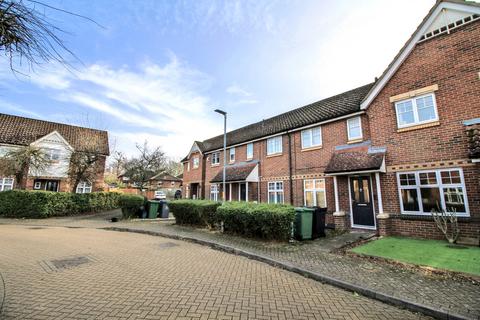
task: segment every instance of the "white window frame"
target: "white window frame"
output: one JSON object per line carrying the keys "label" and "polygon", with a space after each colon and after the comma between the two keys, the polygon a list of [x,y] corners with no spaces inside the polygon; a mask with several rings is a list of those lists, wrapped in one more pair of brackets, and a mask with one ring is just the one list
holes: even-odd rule
{"label": "white window frame", "polygon": [[187,171],[190,171],[190,161],[188,161],[187,164]]}
{"label": "white window frame", "polygon": [[199,158],[200,157],[196,156],[195,157],[194,156],[192,160],[193,164],[193,169],[195,169],[199,168]]}
{"label": "white window frame", "polygon": [[41,183],[40,181],[36,181],[37,182],[34,182],[33,190],[34,189],[35,190],[40,190],[41,188]]}
{"label": "white window frame", "polygon": [[[347,129],[348,141],[360,140],[363,139],[362,120],[360,116],[356,116],[358,117],[355,117],[347,119]],[[355,120],[358,120],[359,124],[360,134],[360,136],[356,137],[352,137],[350,132],[351,128],[351,122]]]}
{"label": "white window frame", "polygon": [[[283,137],[281,136],[277,136],[267,139],[267,155],[273,155],[282,154],[283,152]],[[273,149],[272,151],[270,147],[274,148]],[[276,148],[279,147],[279,149]]]}
{"label": "white window frame", "polygon": [[[439,119],[437,107],[435,93],[431,92],[426,94],[420,95],[407,99],[400,100],[395,102],[395,108],[397,123],[397,128],[405,128],[429,123],[438,121]],[[433,119],[423,121],[419,121],[419,117],[417,103],[417,99],[426,97],[428,96],[432,96],[433,106],[434,108],[435,118]],[[400,120],[399,116],[398,105],[407,101],[411,101],[412,105],[412,109],[414,118],[414,123],[400,125]]]}
{"label": "white window frame", "polygon": [[86,181],[82,181],[77,185],[76,192],[77,193],[82,194],[87,193],[91,193],[92,191],[92,184]]}
{"label": "white window frame", "polygon": [[246,156],[247,160],[249,160],[253,159],[254,153],[253,147],[253,143],[248,143],[246,147]]}
{"label": "white window frame", "polygon": [[[14,178],[8,177],[3,177],[5,178],[0,177],[0,192],[3,191],[13,190],[14,184]],[[9,181],[9,183],[6,182]],[[8,189],[5,188],[9,187],[8,188]]]}
{"label": "white window frame", "polygon": [[[411,215],[431,216],[431,212],[423,212],[423,205],[420,188],[437,188],[439,189],[441,205],[442,209],[446,209],[444,194],[444,188],[462,187],[465,207],[465,213],[457,213],[457,217],[470,217],[469,205],[463,171],[461,168],[448,168],[444,169],[422,170],[417,171],[397,172],[397,186],[401,211],[402,214]],[[401,191],[405,189],[414,189],[417,193],[417,198],[419,207],[419,211],[405,211],[403,207],[402,195]],[[460,184],[444,184],[441,179],[441,172],[448,172],[450,171],[459,171],[460,177]],[[435,184],[420,184],[420,173],[430,173],[435,171],[437,183]],[[415,185],[410,185],[402,186],[400,183],[400,174],[415,174]]]}
{"label": "white window frame", "polygon": [[[323,191],[324,197],[325,209],[327,206],[326,187],[326,183],[325,179],[306,179],[303,181],[304,197],[304,206],[307,206],[306,199],[306,193],[309,192],[313,192],[314,194],[314,202],[313,206],[318,206],[317,201],[316,192],[319,191]],[[311,189],[307,189],[306,186],[306,182],[308,181],[312,181],[314,187]],[[318,180],[319,182],[323,181],[325,187],[323,188],[317,188],[316,186]]]}
{"label": "white window frame", "polygon": [[[51,161],[60,161],[61,159],[61,151],[60,149],[48,148],[46,149],[45,150],[46,158]],[[56,159],[53,158],[55,157]]]}
{"label": "white window frame", "polygon": [[236,152],[235,147],[233,147],[229,149],[229,161],[230,163],[235,162],[235,154]]}
{"label": "white window frame", "polygon": [[[267,187],[267,193],[268,203],[272,203],[270,201],[270,195],[271,193],[275,195],[275,200],[273,203],[277,204],[278,197],[277,196],[280,192],[282,195],[282,204],[285,202],[284,185],[283,181],[271,181],[273,182],[268,182]],[[277,184],[280,183],[281,183],[281,189],[277,189]],[[270,190],[270,185],[274,185],[274,189]]]}
{"label": "white window frame", "polygon": [[[317,126],[319,127],[315,127],[304,130],[301,131],[301,139],[302,149],[306,149],[311,148],[322,146],[323,140],[321,126]],[[320,133],[320,142],[317,144],[313,144],[313,130],[316,130],[314,129],[318,129]],[[304,141],[304,134],[308,134],[310,138],[311,145],[307,146]]]}
{"label": "white window frame", "polygon": [[214,152],[216,153],[212,153],[211,158],[211,162],[212,166],[217,165],[221,164],[220,163],[220,152]]}
{"label": "white window frame", "polygon": [[210,187],[210,200],[214,201],[218,201],[219,191],[219,185],[217,184],[212,184]]}

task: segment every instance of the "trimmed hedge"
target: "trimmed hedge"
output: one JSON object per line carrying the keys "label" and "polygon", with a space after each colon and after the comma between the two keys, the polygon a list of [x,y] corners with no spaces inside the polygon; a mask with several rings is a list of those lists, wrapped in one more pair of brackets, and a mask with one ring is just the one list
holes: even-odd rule
{"label": "trimmed hedge", "polygon": [[18,218],[45,218],[57,216],[66,216],[81,213],[105,211],[118,208],[119,193],[107,192],[97,192],[85,194],[78,194],[59,192],[36,191],[18,190],[12,190],[8,191],[0,192],[0,216]]}
{"label": "trimmed hedge", "polygon": [[295,215],[294,207],[288,205],[274,204],[260,204],[240,202],[234,202],[230,203],[226,203],[219,207],[216,214],[218,222],[223,221],[224,225],[224,231],[250,237],[269,239],[288,240],[291,235],[291,225],[294,221]]}
{"label": "trimmed hedge", "polygon": [[217,220],[216,215],[217,208],[222,204],[218,202],[206,200],[180,200],[170,201],[168,204],[170,210],[173,214],[176,220],[176,224],[181,224],[213,227],[213,226]]}
{"label": "trimmed hedge", "polygon": [[123,218],[131,218],[139,216],[140,208],[145,205],[144,204],[145,200],[143,196],[130,194],[122,194],[119,199],[119,206],[121,207],[122,211]]}

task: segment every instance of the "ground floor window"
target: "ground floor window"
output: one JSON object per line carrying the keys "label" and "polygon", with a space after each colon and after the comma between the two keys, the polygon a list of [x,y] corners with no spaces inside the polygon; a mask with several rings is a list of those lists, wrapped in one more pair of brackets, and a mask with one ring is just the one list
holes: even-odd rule
{"label": "ground floor window", "polygon": [[80,194],[87,193],[91,193],[92,191],[92,187],[91,183],[87,182],[80,182],[77,187],[76,192],[77,193],[82,193]]}
{"label": "ground floor window", "polygon": [[218,201],[219,190],[218,185],[219,184],[212,184],[210,187],[210,200],[217,201]]}
{"label": "ground floor window", "polygon": [[432,210],[438,210],[442,209],[449,212],[455,211],[459,216],[468,216],[469,214],[463,173],[461,169],[443,169],[439,170],[435,170],[400,173],[397,174],[398,183],[400,198],[401,211],[405,214],[413,214],[430,215]]}
{"label": "ground floor window", "polygon": [[277,182],[269,182],[268,185],[268,202],[271,203],[284,203],[284,195],[283,182],[279,181]]}
{"label": "ground floor window", "polygon": [[311,180],[304,180],[304,205],[308,207],[318,206],[319,207],[325,208],[326,206],[325,179],[313,179]]}
{"label": "ground floor window", "polygon": [[12,178],[4,178],[0,177],[0,191],[4,191],[11,190],[13,189],[14,179]]}

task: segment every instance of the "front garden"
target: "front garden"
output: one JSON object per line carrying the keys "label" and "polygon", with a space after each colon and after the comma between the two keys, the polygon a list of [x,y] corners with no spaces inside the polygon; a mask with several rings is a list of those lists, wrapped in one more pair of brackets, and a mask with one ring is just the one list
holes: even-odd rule
{"label": "front garden", "polygon": [[480,276],[480,248],[455,245],[451,245],[445,241],[419,239],[399,237],[385,237],[351,249],[351,251],[357,254],[383,258],[400,262],[439,269],[451,271],[467,273]]}

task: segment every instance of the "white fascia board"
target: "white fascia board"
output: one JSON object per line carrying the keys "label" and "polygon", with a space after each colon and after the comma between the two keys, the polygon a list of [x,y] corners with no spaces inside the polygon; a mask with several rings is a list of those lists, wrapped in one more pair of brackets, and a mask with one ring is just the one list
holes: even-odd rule
{"label": "white fascia board", "polygon": [[70,150],[73,151],[74,149],[66,140],[57,130],[55,130],[50,133],[42,137],[31,143],[31,145],[35,146],[36,145],[44,140],[46,140],[50,137],[54,135],[57,135],[65,146]]}
{"label": "white fascia board", "polygon": [[412,51],[424,33],[426,33],[431,24],[432,24],[443,9],[448,9],[469,12],[480,14],[480,7],[465,4],[446,2],[442,2],[437,7],[409,41],[401,54],[392,64],[381,79],[376,83],[367,96],[361,104],[361,109],[364,110],[367,108],[388,82]]}

